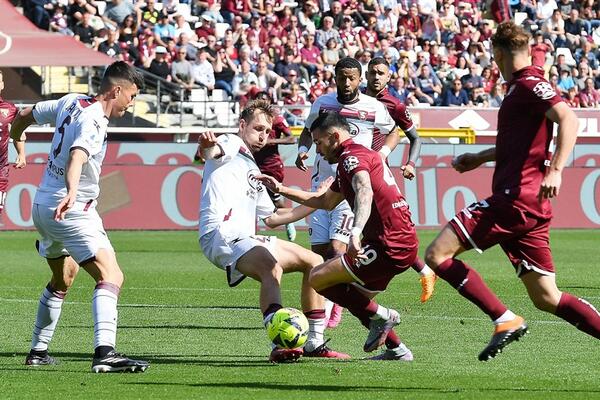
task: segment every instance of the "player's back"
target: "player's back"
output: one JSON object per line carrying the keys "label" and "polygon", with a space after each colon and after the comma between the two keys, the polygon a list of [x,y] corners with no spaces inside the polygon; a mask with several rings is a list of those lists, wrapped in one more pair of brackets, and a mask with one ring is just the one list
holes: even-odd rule
{"label": "player's back", "polygon": [[200,207],[199,231],[202,236],[218,228],[223,237],[243,235],[251,235],[255,233],[257,216],[270,215],[275,208],[264,187],[254,177],[260,173],[252,155],[240,137],[234,134],[218,136],[218,144],[224,153],[221,157],[207,160],[204,168]]}
{"label": "player's back", "polygon": [[545,115],[546,111],[554,105],[562,101],[543,76],[543,70],[534,66],[530,66],[515,72],[509,86],[507,94],[500,108],[498,115],[498,132],[496,142],[496,166],[492,184],[494,194],[506,196],[518,202],[538,216],[551,216],[551,206],[548,200],[539,203],[537,196],[541,182],[544,176],[547,162],[550,158],[549,149],[552,138],[553,124]]}
{"label": "player's back", "polygon": [[67,194],[65,181],[67,164],[72,150],[79,149],[85,152],[89,160],[83,164],[78,188],[77,197],[77,202],[88,202],[97,198],[99,194],[99,179],[102,163],[106,152],[108,119],[105,114],[102,105],[93,98],[86,95],[76,94],[69,94],[58,100],[40,102],[35,105],[33,115],[38,124],[55,124],[55,129],[48,158],[48,162],[33,203],[51,206],[57,205]]}
{"label": "player's back", "polygon": [[379,242],[389,249],[390,254],[408,249],[412,249],[418,246],[418,241],[407,202],[399,189],[389,168],[382,160],[380,155],[376,152],[349,140],[342,143],[342,152],[338,164],[338,179],[336,183],[346,199],[350,204],[354,204],[356,194],[352,187],[352,178],[359,170],[368,172],[373,192],[373,198],[370,217],[363,231],[363,242]]}

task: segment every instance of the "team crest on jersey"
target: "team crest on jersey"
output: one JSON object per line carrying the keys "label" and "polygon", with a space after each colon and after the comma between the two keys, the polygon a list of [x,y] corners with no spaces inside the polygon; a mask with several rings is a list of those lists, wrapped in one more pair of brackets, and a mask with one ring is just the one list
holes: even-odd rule
{"label": "team crest on jersey", "polygon": [[359,161],[357,157],[353,156],[350,156],[345,159],[344,158],[343,164],[344,170],[348,173],[353,170],[359,165]]}
{"label": "team crest on jersey", "polygon": [[552,98],[557,95],[556,94],[556,93],[552,87],[548,82],[538,82],[533,89],[533,90],[536,95],[543,100],[547,100]]}
{"label": "team crest on jersey", "polygon": [[359,110],[358,112],[357,110],[358,118],[361,120],[366,120],[368,113],[365,111]]}
{"label": "team crest on jersey", "polygon": [[8,109],[0,109],[0,115],[1,113],[3,117],[6,118],[8,117],[9,111]]}
{"label": "team crest on jersey", "polygon": [[349,132],[352,137],[356,136],[359,132],[360,131],[359,127],[355,124],[349,121],[348,122],[350,130],[350,132]]}

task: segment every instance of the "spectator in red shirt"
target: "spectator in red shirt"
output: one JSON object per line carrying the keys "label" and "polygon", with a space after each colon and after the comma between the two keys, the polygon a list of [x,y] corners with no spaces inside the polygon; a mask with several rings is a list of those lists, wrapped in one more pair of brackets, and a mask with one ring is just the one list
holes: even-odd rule
{"label": "spectator in red shirt", "polygon": [[269,35],[266,29],[262,25],[262,21],[260,16],[256,15],[252,17],[250,25],[251,25],[245,32],[247,37],[254,36],[258,38],[259,43],[261,47],[265,45],[268,41]]}
{"label": "spectator in red shirt", "polygon": [[421,37],[422,33],[421,21],[418,12],[418,8],[416,4],[414,4],[410,7],[408,15],[401,18],[400,23],[402,25],[406,28],[406,32],[413,37],[417,37],[417,38]]}
{"label": "spectator in red shirt", "polygon": [[577,86],[572,86],[574,87],[569,88],[566,96],[565,101],[571,108],[579,108],[580,106],[580,98],[578,95],[577,90]]}
{"label": "spectator in red shirt", "polygon": [[532,65],[543,67],[546,61],[546,56],[549,51],[552,52],[554,51],[554,47],[549,39],[544,39],[542,31],[537,31],[535,35],[535,43],[531,47]]}
{"label": "spectator in red shirt", "polygon": [[376,30],[377,25],[377,21],[376,17],[372,16],[373,17],[369,17],[367,27],[363,29],[359,32],[359,36],[363,49],[368,49],[373,52],[379,47],[379,43],[378,34]]}
{"label": "spectator in red shirt", "polygon": [[585,89],[582,90],[579,96],[580,98],[581,107],[588,108],[598,108],[600,105],[600,95],[599,91],[594,88],[594,80],[591,78],[587,78],[585,82]]}
{"label": "spectator in red shirt", "polygon": [[315,35],[311,34],[305,34],[305,42],[304,46],[300,50],[301,59],[302,59],[301,63],[307,70],[310,77],[314,75],[317,70],[321,70],[325,67],[321,58],[321,52],[317,46],[315,46]]}
{"label": "spectator in red shirt", "polygon": [[[301,94],[300,87],[297,83],[293,83],[290,87],[290,92],[283,100],[285,105],[292,106],[304,106],[306,103],[304,96]],[[284,115],[289,125],[294,126],[300,126],[304,125],[304,109],[300,108],[291,108],[290,110],[286,109]]]}

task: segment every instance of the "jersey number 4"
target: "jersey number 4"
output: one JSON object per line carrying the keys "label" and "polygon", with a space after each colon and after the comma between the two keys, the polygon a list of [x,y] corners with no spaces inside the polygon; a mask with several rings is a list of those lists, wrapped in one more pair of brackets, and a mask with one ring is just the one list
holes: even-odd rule
{"label": "jersey number 4", "polygon": [[70,124],[71,120],[71,116],[69,114],[63,121],[59,128],[58,127],[58,132],[60,135],[60,140],[56,147],[53,151],[52,154],[53,154],[53,158],[56,158],[60,153],[62,149],[63,142],[65,130],[66,126]]}

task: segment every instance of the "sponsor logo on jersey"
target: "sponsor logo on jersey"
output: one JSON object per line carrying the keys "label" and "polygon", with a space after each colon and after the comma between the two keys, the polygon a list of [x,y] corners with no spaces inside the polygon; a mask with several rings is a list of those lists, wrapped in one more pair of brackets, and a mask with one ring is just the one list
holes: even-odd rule
{"label": "sponsor logo on jersey", "polygon": [[538,82],[533,89],[533,90],[536,95],[543,100],[547,100],[552,98],[557,95],[556,94],[556,93],[552,87],[548,82]]}
{"label": "sponsor logo on jersey", "polygon": [[350,156],[345,159],[344,158],[343,164],[344,170],[348,173],[353,170],[359,165],[359,161],[357,157],[353,156]]}
{"label": "sponsor logo on jersey", "polygon": [[261,171],[254,169],[247,172],[247,180],[249,187],[247,191],[246,190],[246,195],[251,199],[255,199],[258,193],[262,192],[264,189],[261,183],[255,178]]}

